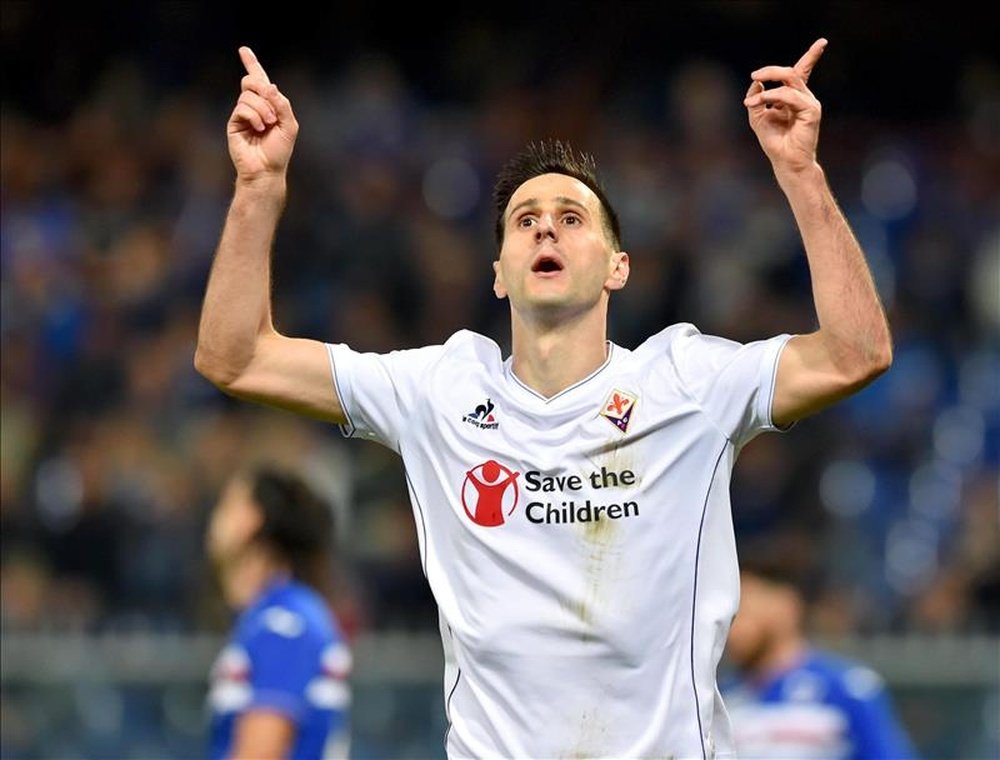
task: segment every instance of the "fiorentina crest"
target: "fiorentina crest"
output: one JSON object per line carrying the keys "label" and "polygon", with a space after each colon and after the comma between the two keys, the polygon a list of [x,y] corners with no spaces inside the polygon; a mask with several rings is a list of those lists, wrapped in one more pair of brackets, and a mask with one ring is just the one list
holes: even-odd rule
{"label": "fiorentina crest", "polygon": [[626,433],[637,400],[637,396],[618,390],[614,388],[603,405],[600,414],[610,421],[622,432]]}

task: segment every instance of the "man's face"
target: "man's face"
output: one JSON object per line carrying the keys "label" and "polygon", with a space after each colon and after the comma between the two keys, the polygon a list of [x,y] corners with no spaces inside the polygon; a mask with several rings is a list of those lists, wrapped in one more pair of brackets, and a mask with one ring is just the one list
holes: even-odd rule
{"label": "man's face", "polygon": [[253,500],[250,484],[238,478],[229,483],[223,492],[212,513],[206,538],[206,549],[214,565],[222,571],[238,558],[249,545],[262,522],[262,515]]}
{"label": "man's face", "polygon": [[775,622],[789,614],[781,589],[763,579],[745,572],[741,577],[741,592],[739,609],[730,630],[726,651],[727,657],[739,667],[752,669],[755,664],[766,657],[775,640]]}
{"label": "man's face", "polygon": [[591,189],[577,179],[561,174],[550,173],[532,178],[521,185],[511,197],[504,216],[504,239],[499,259],[494,265],[496,276],[494,291],[499,298],[509,297],[513,310],[568,315],[590,308],[606,296],[606,291],[617,290],[623,286],[628,274],[628,255],[613,250],[604,229],[600,201]]}

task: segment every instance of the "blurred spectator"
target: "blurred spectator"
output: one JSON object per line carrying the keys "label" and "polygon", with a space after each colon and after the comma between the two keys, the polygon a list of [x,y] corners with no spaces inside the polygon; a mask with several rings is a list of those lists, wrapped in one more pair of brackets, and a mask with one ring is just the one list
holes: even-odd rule
{"label": "blurred spectator", "polygon": [[295,473],[259,466],[230,480],[212,511],[206,539],[207,550],[227,604],[239,615],[229,640],[212,668],[209,704],[212,715],[210,756],[217,759],[255,757],[280,758],[346,757],[348,753],[351,655],[348,645],[325,596],[332,572],[333,512]]}
{"label": "blurred spectator", "polygon": [[822,758],[826,760],[904,760],[915,756],[911,742],[898,719],[881,677],[865,666],[812,646],[805,628],[808,582],[803,557],[809,546],[792,545],[773,539],[753,549],[740,547],[741,601],[731,628],[725,656],[734,667],[730,680],[719,684],[732,720],[735,744],[741,758]]}

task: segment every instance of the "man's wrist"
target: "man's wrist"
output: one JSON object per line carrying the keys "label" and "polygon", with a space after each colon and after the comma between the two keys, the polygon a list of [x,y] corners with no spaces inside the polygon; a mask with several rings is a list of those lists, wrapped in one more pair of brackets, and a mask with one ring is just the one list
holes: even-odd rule
{"label": "man's wrist", "polygon": [[266,171],[253,174],[236,174],[236,188],[245,188],[259,192],[272,192],[276,189],[284,189],[287,182],[287,174],[283,171],[278,172]]}
{"label": "man's wrist", "polygon": [[810,188],[825,185],[826,181],[825,173],[818,162],[814,161],[810,164],[797,167],[773,167],[775,176],[782,189],[787,193],[802,189]]}
{"label": "man's wrist", "polygon": [[287,183],[285,173],[277,174],[259,175],[252,177],[237,177],[234,190],[234,200],[247,202],[255,204],[270,203],[279,206],[283,205],[287,192]]}

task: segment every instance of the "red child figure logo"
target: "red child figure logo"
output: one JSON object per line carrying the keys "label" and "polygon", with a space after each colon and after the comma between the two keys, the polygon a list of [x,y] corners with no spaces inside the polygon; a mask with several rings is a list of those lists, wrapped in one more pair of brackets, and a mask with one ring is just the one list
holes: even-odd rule
{"label": "red child figure logo", "polygon": [[461,494],[463,506],[467,514],[476,524],[486,527],[494,527],[505,523],[504,510],[509,515],[517,505],[518,497],[517,479],[520,474],[493,460],[489,460],[467,471]]}

